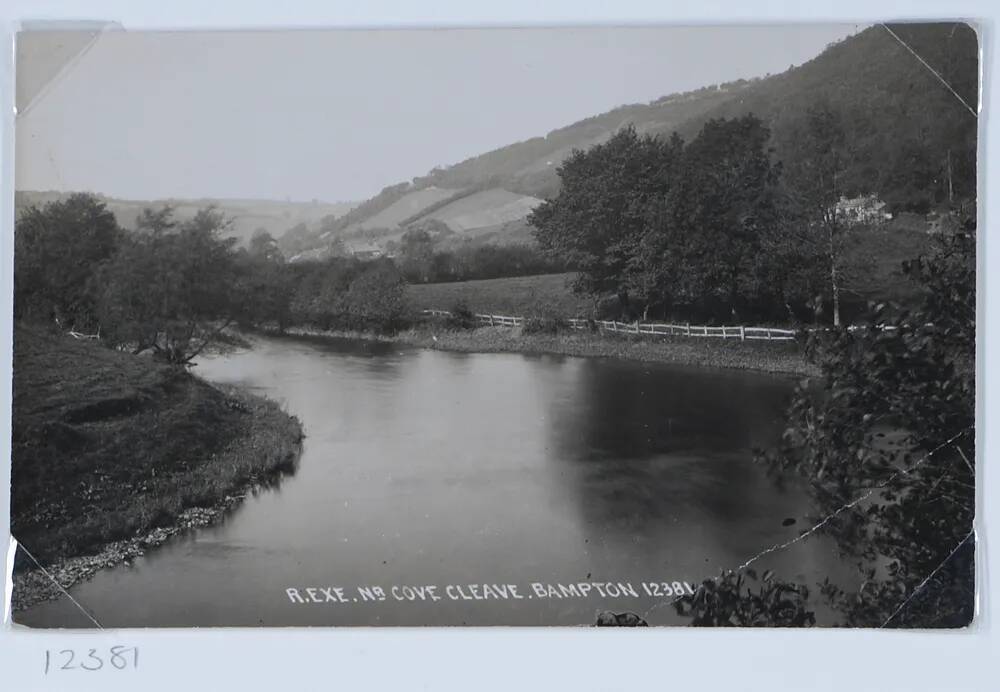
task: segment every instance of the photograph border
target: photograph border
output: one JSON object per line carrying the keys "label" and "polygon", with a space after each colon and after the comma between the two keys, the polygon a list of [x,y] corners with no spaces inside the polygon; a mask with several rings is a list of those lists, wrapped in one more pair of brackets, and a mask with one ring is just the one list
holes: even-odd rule
{"label": "photograph border", "polygon": [[[170,689],[183,684],[259,687],[324,681],[363,688],[508,689],[512,686],[609,690],[642,685],[688,689],[944,689],[984,689],[997,675],[996,601],[988,597],[999,565],[987,542],[1000,512],[983,500],[998,489],[982,463],[997,448],[1000,419],[986,406],[988,386],[1000,387],[1000,380],[987,362],[991,344],[997,344],[1000,290],[988,277],[1000,268],[1000,252],[983,231],[978,235],[977,318],[977,616],[969,628],[954,631],[790,630],[704,630],[665,628],[628,633],[581,628],[319,628],[187,630],[39,631],[12,625],[9,611],[13,549],[4,543],[4,618],[0,630],[0,670],[14,689],[58,687]],[[990,84],[995,66],[995,23],[999,10],[988,1],[926,2],[880,6],[856,0],[814,3],[718,1],[690,6],[679,2],[623,1],[612,8],[595,1],[474,5],[452,1],[345,3],[223,2],[207,7],[191,0],[164,5],[91,0],[85,12],[70,0],[33,3],[15,0],[0,11],[6,45],[0,76],[0,114],[2,118],[0,221],[3,334],[0,351],[7,432],[0,448],[9,459],[13,243],[14,33],[21,28],[41,28],[40,21],[55,21],[69,29],[81,15],[108,18],[109,26],[142,29],[183,29],[580,26],[659,24],[761,24],[962,18],[978,28],[981,75],[978,180],[978,228],[989,229],[989,220],[1000,216],[1000,196],[988,197],[991,164],[1000,163],[1000,146],[990,116],[1000,103]],[[138,646],[143,650],[143,666],[137,671],[45,680],[41,665],[43,650],[115,644]],[[0,472],[1,541],[9,537],[9,463]]]}

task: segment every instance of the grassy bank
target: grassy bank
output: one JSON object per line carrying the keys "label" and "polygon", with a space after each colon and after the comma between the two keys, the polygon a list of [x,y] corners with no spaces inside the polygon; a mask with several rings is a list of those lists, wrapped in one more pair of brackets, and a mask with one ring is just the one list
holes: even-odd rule
{"label": "grassy bank", "polygon": [[[183,370],[36,328],[20,326],[15,329],[12,446],[12,534],[66,586],[99,568],[128,559],[182,529],[211,522],[249,490],[271,480],[294,466],[301,438],[300,424],[274,403],[232,388],[214,387]],[[20,608],[49,595],[52,587],[34,570],[34,565],[19,555],[14,604]]]}
{"label": "grassy bank", "polygon": [[585,357],[603,357],[694,366],[739,369],[786,375],[811,376],[818,373],[817,368],[806,360],[799,345],[793,342],[744,342],[711,338],[673,337],[652,337],[639,335],[562,331],[552,334],[541,333],[525,334],[521,328],[483,327],[472,329],[449,329],[439,324],[427,323],[390,336],[351,332],[320,332],[308,329],[289,329],[290,334],[374,339],[442,350],[485,353],[506,352],[557,354]]}

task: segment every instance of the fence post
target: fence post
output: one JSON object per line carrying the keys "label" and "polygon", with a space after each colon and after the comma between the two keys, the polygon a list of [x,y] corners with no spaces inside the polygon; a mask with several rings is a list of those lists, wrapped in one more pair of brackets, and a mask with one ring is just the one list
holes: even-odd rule
{"label": "fence post", "polygon": [[689,322],[687,323],[686,324],[686,336],[691,336],[691,327]]}
{"label": "fence post", "polygon": [[739,328],[739,336],[741,341],[745,341],[745,328],[742,324]]}
{"label": "fence post", "polygon": [[639,334],[639,323],[637,319],[634,324],[635,333],[638,334]]}
{"label": "fence post", "polygon": [[768,326],[767,330],[766,335],[767,333],[767,340],[772,340],[772,337],[771,330]]}
{"label": "fence post", "polygon": [[489,315],[490,327],[495,326],[494,321],[493,315],[491,314]]}

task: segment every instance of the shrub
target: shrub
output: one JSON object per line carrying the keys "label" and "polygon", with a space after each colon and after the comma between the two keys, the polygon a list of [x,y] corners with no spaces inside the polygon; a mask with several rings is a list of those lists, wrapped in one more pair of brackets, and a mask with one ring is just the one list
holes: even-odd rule
{"label": "shrub", "polygon": [[477,321],[475,315],[464,301],[459,301],[450,310],[450,316],[445,320],[448,327],[459,329],[471,329],[477,327]]}
{"label": "shrub", "polygon": [[533,316],[525,319],[522,330],[523,334],[555,334],[569,327],[568,322],[558,317],[552,316]]}
{"label": "shrub", "polygon": [[[807,608],[808,590],[805,586],[784,582],[775,578],[771,571],[765,571],[759,580],[755,570],[747,569],[740,573],[725,572],[717,579],[706,580],[693,595],[685,596],[674,602],[674,607],[679,615],[691,618],[693,626],[774,627],[801,627],[815,625],[814,613]],[[749,585],[750,581],[759,582],[759,587],[755,592]]]}

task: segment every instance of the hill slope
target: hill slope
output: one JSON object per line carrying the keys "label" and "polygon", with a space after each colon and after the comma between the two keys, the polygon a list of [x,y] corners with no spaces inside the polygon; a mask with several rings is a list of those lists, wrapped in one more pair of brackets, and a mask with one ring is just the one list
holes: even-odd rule
{"label": "hill slope", "polygon": [[525,238],[523,219],[538,200],[558,193],[557,166],[575,149],[583,149],[605,140],[623,126],[631,124],[640,132],[664,135],[675,132],[690,140],[708,119],[754,113],[770,126],[775,154],[784,161],[795,155],[794,145],[802,117],[809,106],[825,99],[840,109],[853,151],[848,187],[856,192],[877,192],[896,209],[924,211],[949,195],[957,199],[972,197],[975,190],[976,119],[903,44],[901,40],[937,71],[968,104],[978,102],[978,43],[974,30],[964,23],[876,25],[829,47],[813,60],[778,75],[711,86],[691,92],[666,96],[650,103],[623,106],[532,139],[500,148],[386,189],[322,231],[311,229],[307,246],[321,249],[331,238],[379,225],[379,215],[402,199],[413,200],[422,190],[453,190],[454,202],[423,196],[428,205],[410,204],[410,217],[390,216],[396,225],[383,238],[397,237],[410,225],[430,217],[444,222],[454,231],[503,243],[510,228],[518,242]]}
{"label": "hill slope", "polygon": [[[680,128],[656,127],[651,130],[662,135],[675,130],[689,140],[709,118],[730,118],[753,112],[770,126],[776,156],[786,163],[794,160],[801,117],[810,106],[825,100],[840,111],[852,158],[846,182],[852,195],[875,191],[895,209],[924,211],[948,196],[950,180],[954,199],[970,198],[975,195],[977,119],[964,103],[975,107],[978,100],[978,42],[974,30],[965,23],[878,25],[827,48],[820,56],[794,69],[760,81],[737,96],[684,123]],[[914,54],[931,66],[959,96],[954,95]]]}

